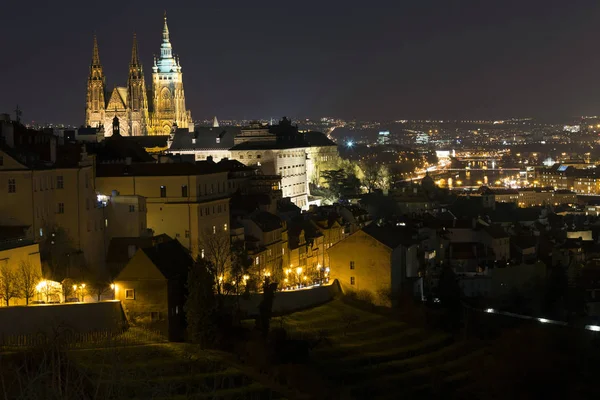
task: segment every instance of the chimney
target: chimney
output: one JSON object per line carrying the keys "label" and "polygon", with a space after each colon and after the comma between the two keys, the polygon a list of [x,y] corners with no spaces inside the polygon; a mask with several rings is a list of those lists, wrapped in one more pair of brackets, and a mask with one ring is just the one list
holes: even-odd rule
{"label": "chimney", "polygon": [[4,143],[10,148],[14,148],[14,127],[10,120],[8,114],[2,114],[0,120],[0,135],[3,139]]}
{"label": "chimney", "polygon": [[206,160],[210,162],[213,162],[213,158],[212,155],[208,155]]}
{"label": "chimney", "polygon": [[56,162],[57,154],[57,139],[56,137],[52,137],[50,140],[49,144],[50,146],[50,161],[51,163],[55,163]]}

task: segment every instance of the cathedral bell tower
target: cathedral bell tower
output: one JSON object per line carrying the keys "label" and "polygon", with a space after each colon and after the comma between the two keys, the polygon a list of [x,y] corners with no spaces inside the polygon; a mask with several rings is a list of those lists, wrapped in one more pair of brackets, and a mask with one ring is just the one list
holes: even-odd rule
{"label": "cathedral bell tower", "polygon": [[129,131],[131,136],[147,135],[148,115],[148,104],[145,81],[142,66],[139,59],[137,41],[136,35],[134,33],[131,60],[129,67],[129,71],[127,87],[127,97],[128,120],[130,123]]}
{"label": "cathedral bell tower", "polygon": [[86,118],[86,126],[97,127],[102,126],[104,122],[106,106],[105,99],[105,77],[102,66],[100,62],[97,39],[94,34],[93,43],[93,53],[87,87]]}
{"label": "cathedral bell tower", "polygon": [[165,12],[160,56],[154,63],[152,76],[153,96],[153,134],[169,134],[173,126],[176,125],[181,128],[188,128],[191,121],[191,114],[186,110],[185,103],[185,98],[182,77],[182,69],[178,57],[173,56],[169,30],[167,23],[167,18]]}

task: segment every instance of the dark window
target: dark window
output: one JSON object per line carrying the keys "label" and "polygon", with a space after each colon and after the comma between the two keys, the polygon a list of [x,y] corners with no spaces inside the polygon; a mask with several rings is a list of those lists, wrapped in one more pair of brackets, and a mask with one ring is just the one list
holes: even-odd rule
{"label": "dark window", "polygon": [[130,300],[134,300],[135,298],[135,290],[133,289],[126,289],[125,292],[125,299]]}
{"label": "dark window", "polygon": [[182,185],[181,191],[182,193],[182,197],[187,197],[188,195],[188,186],[186,185]]}
{"label": "dark window", "polygon": [[64,180],[63,176],[57,176],[57,186],[56,184],[57,189],[63,189],[64,187]]}
{"label": "dark window", "polygon": [[135,205],[129,205],[129,212],[135,212]]}
{"label": "dark window", "polygon": [[185,232],[185,238],[189,238],[190,236],[190,232],[191,231],[187,230]]}
{"label": "dark window", "polygon": [[355,277],[350,277],[350,283],[351,285],[355,285]]}
{"label": "dark window", "polygon": [[16,180],[14,179],[9,179],[8,182],[8,193],[16,193]]}
{"label": "dark window", "polygon": [[353,270],[355,269],[355,263],[354,261],[350,261],[350,269]]}
{"label": "dark window", "polygon": [[164,197],[163,198],[167,197],[166,190],[166,186],[160,186],[160,197]]}
{"label": "dark window", "polygon": [[60,214],[64,214],[65,208],[64,203],[58,203],[58,213]]}
{"label": "dark window", "polygon": [[0,155],[0,166],[4,165],[3,164],[3,157],[4,156]]}
{"label": "dark window", "polygon": [[160,320],[160,313],[158,312],[151,312],[151,319],[152,321],[156,321]]}

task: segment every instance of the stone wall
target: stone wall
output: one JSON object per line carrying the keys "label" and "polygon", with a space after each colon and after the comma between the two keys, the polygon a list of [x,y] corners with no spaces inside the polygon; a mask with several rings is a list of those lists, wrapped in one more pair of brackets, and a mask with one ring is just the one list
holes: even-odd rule
{"label": "stone wall", "polygon": [[42,333],[51,334],[58,329],[69,329],[79,333],[117,330],[122,327],[125,321],[121,303],[116,300],[96,303],[73,303],[46,305],[0,307],[0,335],[22,335]]}
{"label": "stone wall", "polygon": [[[280,315],[314,307],[332,300],[336,295],[341,294],[339,284],[336,279],[331,285],[322,286],[304,290],[276,292],[273,307],[273,314]],[[258,315],[259,309],[259,305],[262,299],[262,294],[251,294],[248,298],[240,297],[240,308],[247,316],[252,317]]]}

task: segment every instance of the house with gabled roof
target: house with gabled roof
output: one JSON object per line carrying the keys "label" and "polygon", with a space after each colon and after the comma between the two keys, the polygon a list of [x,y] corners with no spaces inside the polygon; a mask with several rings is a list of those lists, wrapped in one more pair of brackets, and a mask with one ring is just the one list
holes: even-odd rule
{"label": "house with gabled roof", "polygon": [[161,242],[155,242],[152,246],[139,249],[115,279],[115,298],[121,301],[122,306],[128,320],[132,324],[145,326],[159,331],[171,341],[179,341],[184,339],[185,325],[185,315],[183,309],[186,297],[186,285],[189,268],[193,265],[194,261],[188,251],[176,240]]}

